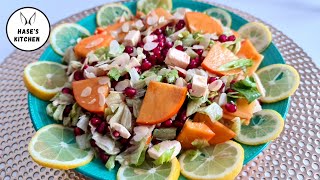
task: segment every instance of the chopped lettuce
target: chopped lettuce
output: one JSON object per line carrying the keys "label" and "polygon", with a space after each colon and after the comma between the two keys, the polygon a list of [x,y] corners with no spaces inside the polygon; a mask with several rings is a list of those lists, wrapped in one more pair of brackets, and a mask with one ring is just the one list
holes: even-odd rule
{"label": "chopped lettuce", "polygon": [[114,112],[116,111],[116,110],[119,106],[124,100],[125,97],[124,96],[122,92],[110,91],[110,93],[106,98],[106,103],[113,113]]}
{"label": "chopped lettuce", "polygon": [[192,48],[188,47],[185,52],[192,58],[194,58],[198,56],[198,55]]}
{"label": "chopped lettuce", "polygon": [[139,81],[140,77],[140,76],[137,71],[136,68],[131,68],[128,72],[130,76],[130,81],[132,86],[133,85],[135,84]]}
{"label": "chopped lettuce", "polygon": [[153,132],[153,137],[160,140],[172,140],[176,138],[176,134],[177,128],[161,128],[159,129],[155,129]]}
{"label": "chopped lettuce", "polygon": [[198,149],[204,148],[205,147],[210,146],[209,142],[207,140],[203,139],[195,139],[191,144]]}
{"label": "chopped lettuce", "polygon": [[248,67],[251,67],[253,65],[253,61],[249,59],[242,58],[240,59],[234,60],[222,65],[217,69],[220,71],[227,71],[236,69],[241,68],[244,70]]}
{"label": "chopped lettuce", "polygon": [[221,117],[222,119],[223,112],[222,108],[216,103],[214,102],[208,106],[199,108],[197,111],[197,112],[208,115],[210,117],[211,121],[216,121],[220,119]]}
{"label": "chopped lettuce", "polygon": [[115,165],[115,160],[116,156],[112,155],[113,156],[110,156],[108,160],[105,165],[105,166],[109,171],[113,169],[114,169]]}
{"label": "chopped lettuce", "polygon": [[94,132],[92,138],[93,139],[95,140],[97,146],[103,150],[108,154],[111,155],[115,155],[119,153],[120,151],[120,150],[116,144],[116,141],[114,140],[110,137],[105,135],[105,136],[102,135],[96,132]]}
{"label": "chopped lettuce", "polygon": [[76,57],[73,49],[75,48],[71,46],[71,47],[68,48],[65,53],[62,59],[62,62],[64,62],[68,64],[72,61],[78,61],[77,57]]}
{"label": "chopped lettuce", "polygon": [[121,76],[121,74],[120,70],[114,67],[112,68],[111,69],[108,73],[107,75],[112,79],[116,81],[118,81]]}
{"label": "chopped lettuce", "polygon": [[63,119],[63,112],[66,106],[65,104],[60,104],[60,106],[59,104],[53,114],[53,119],[57,121],[62,121]]}
{"label": "chopped lettuce", "polygon": [[175,150],[175,147],[172,148],[167,150],[159,157],[159,158],[154,161],[154,164],[157,165],[162,165],[163,163],[170,162],[170,161],[172,158],[172,156]]}
{"label": "chopped lettuce", "polygon": [[116,112],[111,118],[108,122],[110,124],[114,123],[118,123],[124,126],[127,130],[131,131],[132,127],[132,115],[130,111],[130,110],[126,104],[122,102],[119,106],[119,107]]}
{"label": "chopped lettuce", "polygon": [[186,115],[189,116],[195,113],[196,112],[197,112],[201,105],[207,101],[207,98],[205,97],[200,97],[202,98],[189,99],[189,101],[187,107],[187,111]]}
{"label": "chopped lettuce", "polygon": [[86,134],[86,133],[79,136],[76,136],[76,141],[80,149],[87,149],[91,147],[89,142],[91,138],[91,134]]}
{"label": "chopped lettuce", "polygon": [[51,117],[53,117],[53,115],[55,111],[57,108],[56,106],[55,106],[51,103],[47,105],[46,110],[47,114]]}
{"label": "chopped lettuce", "polygon": [[120,164],[125,165],[141,165],[144,161],[146,151],[148,147],[147,143],[147,138],[145,137],[139,141],[134,143],[133,145],[128,148],[123,152],[116,156],[116,160],[119,161]]}
{"label": "chopped lettuce", "polygon": [[248,77],[243,80],[241,80],[235,83],[232,87],[235,91],[239,92],[239,94],[244,96],[248,101],[250,103],[259,98],[261,95],[256,86],[256,84],[253,79],[252,77]]}
{"label": "chopped lettuce", "polygon": [[74,103],[74,99],[72,95],[63,93],[61,92],[57,93],[50,101],[52,101],[52,104],[55,106],[57,106],[61,104],[66,105],[72,104]]}
{"label": "chopped lettuce", "polygon": [[78,127],[84,131],[85,132],[87,132],[87,128],[89,123],[89,116],[85,114],[84,114],[79,117],[79,121],[77,123],[77,127]]}
{"label": "chopped lettuce", "polygon": [[108,56],[111,57],[116,57],[122,54],[125,48],[124,45],[119,45],[119,43],[115,40],[111,41],[111,42],[109,46]]}
{"label": "chopped lettuce", "polygon": [[171,70],[165,74],[166,79],[168,83],[173,84],[171,83],[175,83],[176,79],[179,78],[178,71],[176,69],[172,69],[174,70]]}
{"label": "chopped lettuce", "polygon": [[71,124],[72,126],[76,126],[77,123],[81,113],[83,112],[81,112],[81,108],[76,102],[75,105],[74,103],[70,112],[69,116],[71,119]]}
{"label": "chopped lettuce", "polygon": [[137,98],[138,99],[128,99],[130,98],[126,99],[126,101],[128,105],[128,106],[133,108],[133,114],[135,118],[137,118],[142,104],[142,100]]}

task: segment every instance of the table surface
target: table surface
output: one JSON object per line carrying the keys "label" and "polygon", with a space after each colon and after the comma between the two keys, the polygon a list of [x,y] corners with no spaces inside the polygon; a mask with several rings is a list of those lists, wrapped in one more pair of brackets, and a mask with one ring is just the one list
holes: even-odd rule
{"label": "table surface", "polygon": [[[306,0],[302,1],[298,0],[260,0],[259,3],[254,3],[250,0],[239,0],[235,1],[231,0],[215,0],[214,2],[220,3],[249,13],[271,24],[278,29],[282,31],[289,37],[293,39],[296,43],[302,47],[307,54],[311,57],[318,67],[320,66],[320,54],[318,48],[318,42],[319,38],[316,34],[320,31],[320,1],[310,0]],[[7,1],[6,6],[1,8],[0,15],[0,27],[3,31],[0,31],[0,41],[2,44],[0,47],[0,64],[15,48],[10,43],[7,38],[5,31],[7,21],[12,12],[19,8],[27,6],[35,7],[43,11],[47,16],[52,24],[53,24],[64,18],[81,11],[109,2],[113,2],[115,0],[105,0],[85,1],[73,0],[65,1],[61,0],[49,1],[44,1],[30,0],[28,1]]]}

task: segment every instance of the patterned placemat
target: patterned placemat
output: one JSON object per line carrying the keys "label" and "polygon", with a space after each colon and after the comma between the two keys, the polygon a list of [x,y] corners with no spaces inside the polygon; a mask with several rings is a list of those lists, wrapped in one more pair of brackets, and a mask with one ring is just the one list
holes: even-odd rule
{"label": "patterned placemat", "polygon": [[[305,52],[289,38],[280,31],[257,18],[253,16],[235,9],[217,4],[213,4],[227,9],[237,14],[250,21],[259,21],[268,25],[272,32],[273,36],[273,41],[280,51],[287,63],[297,69],[301,76],[301,83],[299,88],[292,98],[291,104],[284,130],[280,137],[269,145],[269,147],[256,158],[245,166],[237,179],[320,179],[320,107],[320,71]],[[22,80],[22,75],[24,67],[29,63],[37,61],[41,54],[48,45],[48,43],[42,48],[33,52],[14,51],[0,66],[0,179],[8,180],[11,179],[25,179],[29,180],[42,179],[87,179],[86,177],[72,170],[64,171],[47,168],[40,166],[33,161],[29,155],[27,149],[28,143],[35,132],[28,112],[27,95],[27,91]],[[99,6],[79,13],[65,19],[53,26],[54,27],[58,24],[68,22],[75,22],[97,11]]]}

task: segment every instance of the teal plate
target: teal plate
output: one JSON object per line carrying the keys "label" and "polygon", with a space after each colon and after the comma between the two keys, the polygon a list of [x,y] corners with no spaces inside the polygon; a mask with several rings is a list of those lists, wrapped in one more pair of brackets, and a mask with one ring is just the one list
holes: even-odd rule
{"label": "teal plate", "polygon": [[[30,114],[33,124],[36,130],[37,130],[46,125],[54,123],[53,119],[46,114],[46,106],[48,103],[47,101],[43,101],[28,93],[28,102]],[[108,171],[104,166],[99,159],[95,159],[90,163],[84,166],[74,169],[91,178],[98,179],[107,179],[109,180],[116,179],[116,175],[119,165],[114,169],[112,171]],[[272,42],[269,47],[263,52],[264,60],[260,66],[260,68],[268,65],[275,64],[285,64],[285,61],[276,47]],[[205,3],[186,0],[173,0],[173,8],[184,7],[189,8],[193,10],[202,12],[202,11],[215,6]],[[269,143],[256,146],[242,145],[245,151],[244,165],[253,159],[267,147]],[[264,104],[262,109],[271,109],[275,110],[281,114],[284,119],[286,115],[289,107],[290,99],[286,99],[279,102],[270,104]],[[91,14],[77,23],[81,25],[88,29],[92,34],[97,26],[95,18],[97,14]],[[61,56],[60,56],[54,52],[51,46],[49,46],[40,57],[40,61],[48,61],[61,62]],[[233,13],[229,12],[232,17],[232,29],[238,30],[241,26],[247,23],[248,21]],[[126,5],[134,14],[136,11],[136,2],[127,2],[123,4]],[[182,176],[178,179],[187,179]]]}

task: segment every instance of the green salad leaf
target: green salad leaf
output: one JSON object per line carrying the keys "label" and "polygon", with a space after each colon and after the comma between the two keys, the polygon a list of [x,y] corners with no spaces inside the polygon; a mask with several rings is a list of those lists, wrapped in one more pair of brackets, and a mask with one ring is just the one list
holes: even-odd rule
{"label": "green salad leaf", "polygon": [[159,158],[154,161],[154,164],[157,165],[162,165],[163,163],[170,162],[170,161],[175,149],[175,147],[172,148],[167,150],[159,157]]}
{"label": "green salad leaf", "polygon": [[176,79],[179,78],[178,72],[175,68],[174,70],[171,70],[165,74],[166,79],[168,83],[173,84],[171,83],[175,83]]}
{"label": "green salad leaf", "polygon": [[232,85],[232,89],[233,89],[238,92],[239,92],[239,94],[244,96],[248,101],[250,103],[259,98],[261,95],[257,88],[253,78],[252,77],[248,77],[243,80],[241,80]]}
{"label": "green salad leaf", "polygon": [[112,155],[114,156],[110,156],[106,164],[105,165],[105,166],[109,171],[113,169],[115,166],[115,157],[117,156]]}
{"label": "green salad leaf", "polygon": [[176,135],[177,128],[161,128],[159,129],[155,129],[153,132],[153,137],[160,140],[171,140],[175,139]]}
{"label": "green salad leaf", "polygon": [[111,69],[108,73],[108,76],[112,79],[116,81],[118,81],[121,76],[121,74],[120,70],[114,67],[112,68]]}
{"label": "green salad leaf", "polygon": [[240,68],[245,69],[248,67],[251,67],[253,65],[253,61],[249,59],[242,58],[240,59],[234,60],[222,65],[217,69],[220,71],[227,71]]}

